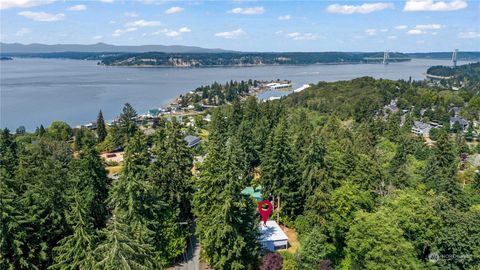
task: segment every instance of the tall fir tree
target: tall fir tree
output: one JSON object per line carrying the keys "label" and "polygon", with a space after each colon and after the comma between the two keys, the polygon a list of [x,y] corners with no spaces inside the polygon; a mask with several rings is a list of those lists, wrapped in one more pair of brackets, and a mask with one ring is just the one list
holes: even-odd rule
{"label": "tall fir tree", "polygon": [[118,121],[120,131],[123,138],[123,146],[125,147],[128,143],[130,139],[134,136],[138,128],[135,122],[135,118],[137,117],[137,114],[134,108],[128,103],[126,103],[123,108],[119,118],[119,123]]}
{"label": "tall fir tree", "polygon": [[94,269],[111,270],[150,269],[159,269],[159,265],[155,262],[152,247],[137,240],[132,231],[129,221],[123,219],[121,212],[114,209],[112,216],[108,222],[107,227],[100,232],[100,235],[104,240],[98,244],[94,251],[96,258]]}
{"label": "tall fir tree", "polygon": [[107,136],[107,131],[102,111],[100,110],[98,115],[96,125],[97,123],[97,129],[96,131],[98,139],[99,142],[103,142]]}
{"label": "tall fir tree", "polygon": [[175,120],[168,124],[165,134],[163,135],[164,130],[160,129],[157,134],[152,150],[154,158],[149,174],[153,184],[157,186],[161,194],[159,194],[172,209],[179,209],[180,219],[187,219],[191,217],[191,201],[193,190],[193,184],[191,179],[192,175],[191,171],[193,162],[192,154],[185,141],[179,125]]}
{"label": "tall fir tree", "polygon": [[194,211],[197,223],[197,231],[203,251],[209,263],[213,268],[221,270],[226,269],[251,269],[258,266],[259,246],[257,241],[258,233],[258,222],[255,216],[255,205],[253,199],[241,194],[242,186],[241,178],[242,174],[240,152],[242,151],[236,138],[232,137],[227,143],[224,153],[224,160],[209,160],[221,167],[221,174],[213,174],[207,171],[203,172],[197,183],[197,191],[194,196]]}
{"label": "tall fir tree", "polygon": [[299,187],[295,180],[294,176],[295,154],[291,146],[291,140],[287,128],[286,120],[282,119],[271,134],[265,150],[262,162],[261,175],[261,180],[264,196],[276,202],[278,208],[278,202],[280,199],[280,208],[283,213],[290,216],[301,211],[301,207],[299,199],[300,192]]}
{"label": "tall fir tree", "polygon": [[67,220],[73,228],[73,233],[60,240],[55,248],[53,248],[54,255],[54,263],[48,268],[51,269],[71,270],[80,269],[92,269],[94,263],[93,250],[95,242],[95,236],[94,221],[89,214],[89,206],[85,199],[80,196],[78,192],[74,196],[71,211],[67,212]]}
{"label": "tall fir tree", "polygon": [[[103,228],[105,225],[107,214],[106,202],[108,195],[108,180],[106,170],[98,152],[93,145],[85,146],[79,154],[79,157],[70,163],[69,174],[69,179],[71,186],[76,188],[68,192],[80,193],[88,209],[86,210],[89,216],[93,218],[93,224],[95,228]],[[76,194],[69,194],[71,198],[74,198]]]}
{"label": "tall fir tree", "polygon": [[439,132],[438,138],[433,150],[433,155],[428,159],[423,176],[423,180],[428,187],[447,197],[452,205],[459,206],[465,206],[465,199],[463,190],[458,181],[457,172],[458,162],[453,145],[449,139],[448,134],[444,129]]}

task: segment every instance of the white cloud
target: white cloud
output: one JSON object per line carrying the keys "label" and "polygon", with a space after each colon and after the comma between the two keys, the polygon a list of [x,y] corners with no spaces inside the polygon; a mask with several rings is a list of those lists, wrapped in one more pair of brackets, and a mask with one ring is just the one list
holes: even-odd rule
{"label": "white cloud", "polygon": [[19,29],[16,33],[16,36],[22,37],[23,36],[31,33],[31,30],[28,28],[23,28]]}
{"label": "white cloud", "polygon": [[421,35],[428,34],[435,35],[438,33],[435,31],[431,31],[434,30],[438,30],[442,28],[443,28],[443,26],[439,24],[427,24],[423,25],[417,25],[413,28],[408,31],[407,34],[414,35]]}
{"label": "white cloud", "polygon": [[154,5],[164,4],[171,1],[172,0],[134,0],[137,2],[144,4],[151,5],[156,4]]}
{"label": "white cloud", "polygon": [[26,8],[53,3],[56,0],[0,0],[0,10],[12,8]]}
{"label": "white cloud", "polygon": [[399,25],[394,28],[398,30],[403,30],[407,28],[407,25]]}
{"label": "white cloud", "polygon": [[258,6],[258,7],[236,8],[233,9],[228,12],[230,13],[247,15],[256,15],[263,14],[265,11],[264,7],[262,7]]}
{"label": "white cloud", "polygon": [[327,8],[327,12],[333,13],[350,14],[358,13],[363,14],[379,11],[390,8],[394,8],[394,5],[391,3],[384,3],[381,2],[377,3],[365,3],[361,5],[345,5],[333,4],[328,6]]}
{"label": "white cloud", "polygon": [[103,38],[103,36],[101,35],[96,35],[98,36],[94,36],[93,39],[98,40]]}
{"label": "white cloud", "polygon": [[294,32],[287,34],[288,37],[293,38],[297,37],[301,35],[301,33],[297,32]]}
{"label": "white cloud", "polygon": [[100,0],[100,2],[105,3],[112,3],[115,1],[113,0]]}
{"label": "white cloud", "polygon": [[376,29],[367,29],[364,31],[366,35],[371,36],[377,35],[377,31],[379,30]]}
{"label": "white cloud", "polygon": [[405,4],[404,11],[453,11],[463,9],[468,6],[467,1],[463,0],[440,1],[432,0],[408,0]]}
{"label": "white cloud", "polygon": [[82,4],[78,5],[75,5],[68,8],[67,10],[72,11],[85,11],[87,8],[87,6]]}
{"label": "white cloud", "polygon": [[480,32],[470,31],[466,32],[460,32],[458,36],[461,38],[469,39],[472,38],[480,38]]}
{"label": "white cloud", "polygon": [[281,16],[278,16],[278,20],[290,20],[291,19],[291,15],[285,15]]}
{"label": "white cloud", "polygon": [[126,23],[125,26],[128,27],[134,27],[139,28],[148,27],[152,27],[161,26],[162,24],[158,21],[154,21],[136,20],[138,21],[130,22]]}
{"label": "white cloud", "polygon": [[170,31],[166,33],[167,36],[172,37],[176,37],[180,36],[180,33],[176,31]]}
{"label": "white cloud", "polygon": [[308,40],[308,41],[312,40],[316,40],[322,37],[319,37],[321,36],[312,33],[308,33],[292,32],[293,33],[289,33],[285,36],[294,40]]}
{"label": "white cloud", "polygon": [[184,11],[184,8],[180,7],[172,7],[168,9],[165,12],[165,14],[170,14],[168,15],[172,14],[179,13]]}
{"label": "white cloud", "polygon": [[425,25],[416,25],[414,29],[429,30],[437,30],[442,28],[442,25],[438,24],[429,24]]}
{"label": "white cloud", "polygon": [[279,35],[283,33],[285,31],[281,30],[279,30],[275,32],[275,35]]}
{"label": "white cloud", "polygon": [[412,29],[410,30],[406,33],[413,35],[417,35],[426,34],[426,32],[418,29]]}
{"label": "white cloud", "polygon": [[53,14],[42,12],[22,11],[24,12],[19,12],[18,15],[22,16],[29,19],[36,21],[47,22],[59,21],[65,18],[65,15],[61,13],[57,14]]}
{"label": "white cloud", "polygon": [[220,32],[215,34],[215,36],[220,37],[222,37],[228,39],[236,39],[242,36],[246,35],[246,32],[244,31],[240,28],[237,29],[232,31],[226,32]]}
{"label": "white cloud", "polygon": [[135,18],[139,16],[139,14],[135,12],[124,12],[124,16],[132,18]]}
{"label": "white cloud", "polygon": [[378,30],[381,32],[388,32],[388,29],[386,28]]}
{"label": "white cloud", "polygon": [[187,27],[183,27],[178,30],[180,33],[187,33],[191,32],[191,29]]}
{"label": "white cloud", "polygon": [[127,22],[124,29],[116,29],[111,35],[117,37],[129,32],[133,32],[138,30],[139,29],[149,27],[157,27],[162,25],[161,22],[157,21],[153,21],[137,20],[138,21]]}
{"label": "white cloud", "polygon": [[387,39],[393,40],[397,39],[397,36],[393,35],[392,36],[388,36]]}

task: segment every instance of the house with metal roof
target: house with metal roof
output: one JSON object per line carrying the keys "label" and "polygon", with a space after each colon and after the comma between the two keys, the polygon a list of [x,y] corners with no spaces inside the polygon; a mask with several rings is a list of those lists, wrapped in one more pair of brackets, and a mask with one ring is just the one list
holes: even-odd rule
{"label": "house with metal roof", "polygon": [[201,139],[199,137],[190,135],[188,135],[183,139],[187,142],[187,146],[189,147],[193,147],[200,143]]}
{"label": "house with metal roof", "polygon": [[419,121],[414,121],[411,130],[411,132],[417,135],[426,137],[429,136],[429,133],[432,128],[434,128],[435,127],[430,124]]}
{"label": "house with metal roof", "polygon": [[263,222],[261,222],[259,227],[260,233],[259,241],[264,249],[271,251],[286,249],[288,248],[288,238],[286,234],[274,220],[268,220],[265,226]]}

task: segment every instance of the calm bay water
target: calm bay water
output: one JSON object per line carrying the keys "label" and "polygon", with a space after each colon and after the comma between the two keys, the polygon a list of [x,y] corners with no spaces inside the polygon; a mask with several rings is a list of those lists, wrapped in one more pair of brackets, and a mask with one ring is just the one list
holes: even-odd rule
{"label": "calm bay water", "polygon": [[305,83],[315,83],[319,81],[329,81],[346,80],[363,76],[390,79],[423,79],[427,68],[433,65],[450,65],[451,61],[441,60],[422,60],[416,59],[410,62],[394,63],[387,66],[379,64],[325,65],[289,66],[232,67],[186,69],[178,68],[146,68],[112,67],[97,66],[95,61],[64,60],[58,59],[31,59],[0,61],[0,126],[13,130],[23,124],[29,131],[42,124],[47,127],[52,120],[64,120],[73,126],[90,122],[95,120],[99,110],[103,110],[104,116],[108,121],[119,114],[124,103],[130,102],[140,114],[150,109],[165,105],[180,94],[190,91],[201,85],[210,84],[215,81],[223,83],[227,81],[255,79],[261,80],[284,79],[292,80],[295,89]]}

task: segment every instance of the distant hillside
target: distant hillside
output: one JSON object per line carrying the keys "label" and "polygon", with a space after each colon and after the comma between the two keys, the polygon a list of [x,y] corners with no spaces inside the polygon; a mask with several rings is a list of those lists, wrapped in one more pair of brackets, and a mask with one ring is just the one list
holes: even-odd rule
{"label": "distant hillside", "polygon": [[[383,52],[369,53],[347,52],[297,52],[275,53],[213,53],[208,54],[202,53],[169,53],[149,52],[147,53],[134,54],[130,53],[103,57],[101,63],[105,65],[120,66],[140,66],[191,67],[214,66],[243,66],[266,65],[294,65],[317,64],[365,63],[370,62],[379,62],[383,60]],[[403,61],[409,61],[410,59],[407,55],[400,53],[390,53],[390,62]]]}
{"label": "distant hillside", "polygon": [[174,53],[210,53],[229,52],[221,49],[210,49],[192,46],[173,45],[169,46],[163,45],[151,45],[129,46],[121,46],[99,43],[89,45],[75,44],[56,44],[52,45],[40,44],[28,44],[28,45],[17,43],[0,43],[0,53],[5,54],[34,53],[46,53],[69,52],[111,53],[118,52],[125,52],[138,53],[155,51],[159,52]]}
{"label": "distant hillside", "polygon": [[[427,53],[407,53],[408,56],[412,58],[434,59],[451,59],[452,57],[452,52],[431,52]],[[459,51],[458,54],[458,60],[460,60],[475,61],[480,60],[480,51],[475,51],[469,52]]]}

